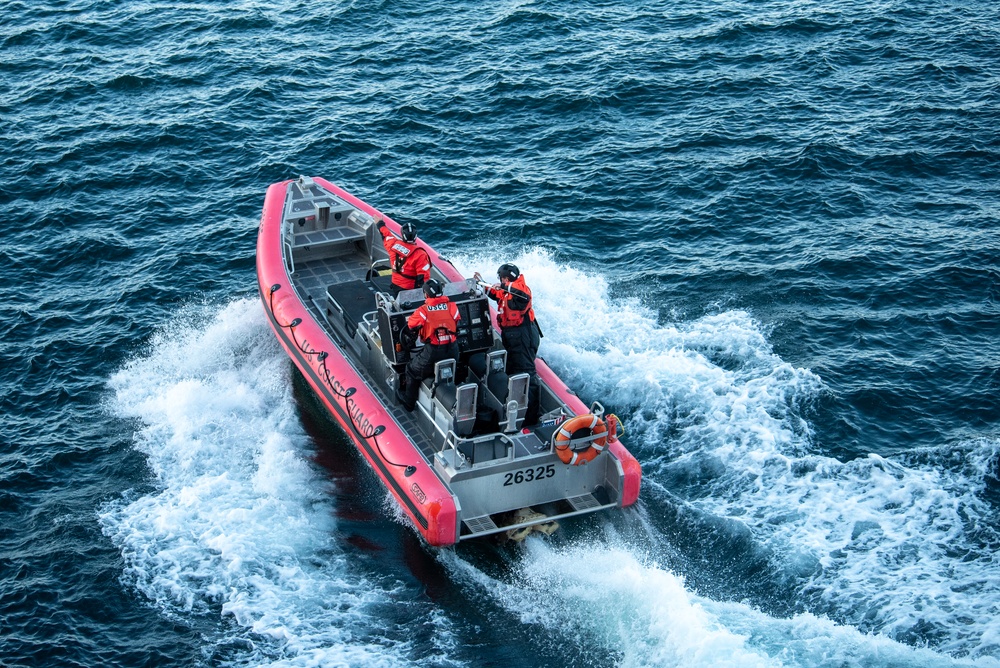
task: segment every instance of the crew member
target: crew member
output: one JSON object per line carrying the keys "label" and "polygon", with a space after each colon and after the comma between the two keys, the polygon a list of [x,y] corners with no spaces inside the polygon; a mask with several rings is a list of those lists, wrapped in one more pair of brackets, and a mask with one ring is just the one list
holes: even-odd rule
{"label": "crew member", "polygon": [[376,221],[376,227],[383,239],[384,246],[388,253],[392,269],[392,281],[390,290],[393,297],[397,296],[400,291],[418,288],[426,281],[430,279],[431,260],[424,249],[416,245],[416,227],[411,223],[406,223],[401,226],[400,233],[398,237],[388,230],[380,215]]}
{"label": "crew member", "polygon": [[410,348],[418,337],[425,344],[411,359],[406,368],[406,381],[405,394],[397,393],[397,398],[408,412],[414,409],[420,385],[423,379],[434,376],[434,365],[441,360],[458,358],[459,352],[457,333],[457,322],[461,317],[456,305],[445,296],[441,285],[436,279],[429,279],[422,284],[425,301],[409,318],[407,322],[408,328],[401,333],[401,337],[405,336],[404,348]]}
{"label": "crew member", "polygon": [[[498,314],[497,323],[501,331],[501,340],[507,352],[507,365],[506,370],[508,374],[528,373],[530,377],[525,425],[536,424],[539,413],[539,385],[535,363],[541,335],[532,306],[531,292],[516,265],[505,263],[498,268],[499,285],[485,286],[487,296],[497,302]],[[483,280],[477,271],[474,276],[477,281]]]}

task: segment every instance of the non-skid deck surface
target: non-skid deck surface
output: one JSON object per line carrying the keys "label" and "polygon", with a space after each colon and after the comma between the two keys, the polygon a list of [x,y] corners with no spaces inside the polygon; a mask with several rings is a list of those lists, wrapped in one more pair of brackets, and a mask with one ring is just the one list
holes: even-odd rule
{"label": "non-skid deck surface", "polygon": [[[359,255],[353,255],[320,259],[297,266],[293,279],[300,294],[314,318],[321,323],[326,323],[324,313],[327,289],[333,284],[363,281],[370,265],[367,258]],[[416,419],[416,412],[410,413],[401,408],[396,402],[395,397],[391,396],[385,383],[374,381],[355,359],[348,356],[354,365],[368,381],[386,407],[399,424],[417,443],[428,460],[434,456],[434,446],[423,436]],[[375,310],[374,296],[368,311]]]}
{"label": "non-skid deck surface", "polygon": [[302,296],[310,306],[309,299],[321,305],[325,297],[326,290],[331,284],[342,283],[354,280],[363,280],[369,266],[366,258],[356,255],[327,258],[297,265],[294,280]]}

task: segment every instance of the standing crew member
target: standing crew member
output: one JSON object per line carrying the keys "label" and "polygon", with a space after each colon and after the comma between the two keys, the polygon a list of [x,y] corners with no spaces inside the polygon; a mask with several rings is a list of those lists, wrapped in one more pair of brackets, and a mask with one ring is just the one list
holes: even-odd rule
{"label": "standing crew member", "polygon": [[399,238],[389,230],[380,215],[375,224],[383,239],[384,246],[388,253],[392,269],[392,276],[391,293],[394,298],[400,291],[414,289],[419,287],[430,278],[431,260],[424,249],[416,245],[416,227],[411,223],[406,223],[401,226]]}
{"label": "standing crew member", "polygon": [[[498,310],[497,323],[501,330],[502,343],[507,352],[507,366],[506,370],[508,374],[526,373],[530,376],[525,424],[529,425],[537,423],[539,412],[539,388],[535,362],[540,342],[540,330],[537,324],[532,306],[531,292],[516,265],[505,263],[498,268],[499,286],[485,286],[487,296],[497,302]],[[479,282],[483,279],[477,271],[474,276]]]}
{"label": "standing crew member", "polygon": [[417,337],[425,344],[411,359],[406,368],[406,383],[405,394],[397,393],[397,398],[408,412],[414,409],[420,385],[423,379],[434,376],[434,365],[441,360],[458,358],[457,322],[461,317],[456,305],[443,295],[443,288],[437,280],[430,279],[422,285],[425,301],[409,318],[407,322],[408,328],[401,333],[401,338],[407,337],[403,342],[404,348],[410,348]]}

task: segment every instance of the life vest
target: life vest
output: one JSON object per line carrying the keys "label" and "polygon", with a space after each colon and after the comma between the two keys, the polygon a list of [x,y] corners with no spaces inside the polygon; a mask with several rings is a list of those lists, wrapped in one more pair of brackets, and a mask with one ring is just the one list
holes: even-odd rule
{"label": "life vest", "polygon": [[408,243],[389,232],[387,228],[381,227],[379,231],[383,237],[383,244],[388,253],[392,269],[392,282],[403,289],[414,289],[430,278],[430,272],[431,262],[425,250],[417,245]]}
{"label": "life vest", "polygon": [[421,340],[432,345],[444,345],[457,341],[457,322],[461,317],[457,307],[447,296],[431,297],[409,317],[407,324],[410,329],[419,329],[419,335]]}
{"label": "life vest", "polygon": [[[497,323],[501,329],[520,326],[524,321],[526,314],[532,323],[536,320],[531,303],[531,292],[524,280],[524,276],[520,275],[516,280],[508,284],[507,288],[490,288],[491,295],[498,303],[498,312]],[[518,291],[526,295],[528,302],[526,308],[519,310],[512,308],[510,301],[517,298],[506,290]]]}

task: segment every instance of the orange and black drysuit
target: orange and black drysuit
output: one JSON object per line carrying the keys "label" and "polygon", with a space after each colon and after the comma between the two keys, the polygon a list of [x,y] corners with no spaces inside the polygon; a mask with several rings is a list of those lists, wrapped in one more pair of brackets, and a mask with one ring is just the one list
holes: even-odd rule
{"label": "orange and black drysuit", "polygon": [[377,224],[377,228],[383,239],[383,244],[388,253],[392,269],[392,295],[396,296],[401,290],[408,290],[417,288],[430,278],[431,261],[425,250],[413,243],[409,243],[390,232],[381,219]]}
{"label": "orange and black drysuit", "polygon": [[509,283],[506,287],[500,286],[489,287],[485,289],[487,296],[496,301],[498,310],[497,323],[501,330],[502,343],[507,352],[507,365],[506,370],[508,374],[528,373],[530,375],[528,405],[525,424],[533,424],[537,421],[539,404],[539,392],[535,361],[540,343],[540,330],[537,324],[532,306],[532,296],[522,274],[517,279]]}
{"label": "orange and black drysuit", "polygon": [[424,303],[410,316],[407,322],[408,330],[404,332],[412,343],[418,336],[425,344],[411,359],[406,368],[406,388],[402,403],[407,410],[412,411],[415,405],[421,381],[434,375],[434,364],[445,359],[457,359],[459,354],[457,339],[457,323],[461,318],[457,306],[446,296],[428,297]]}

